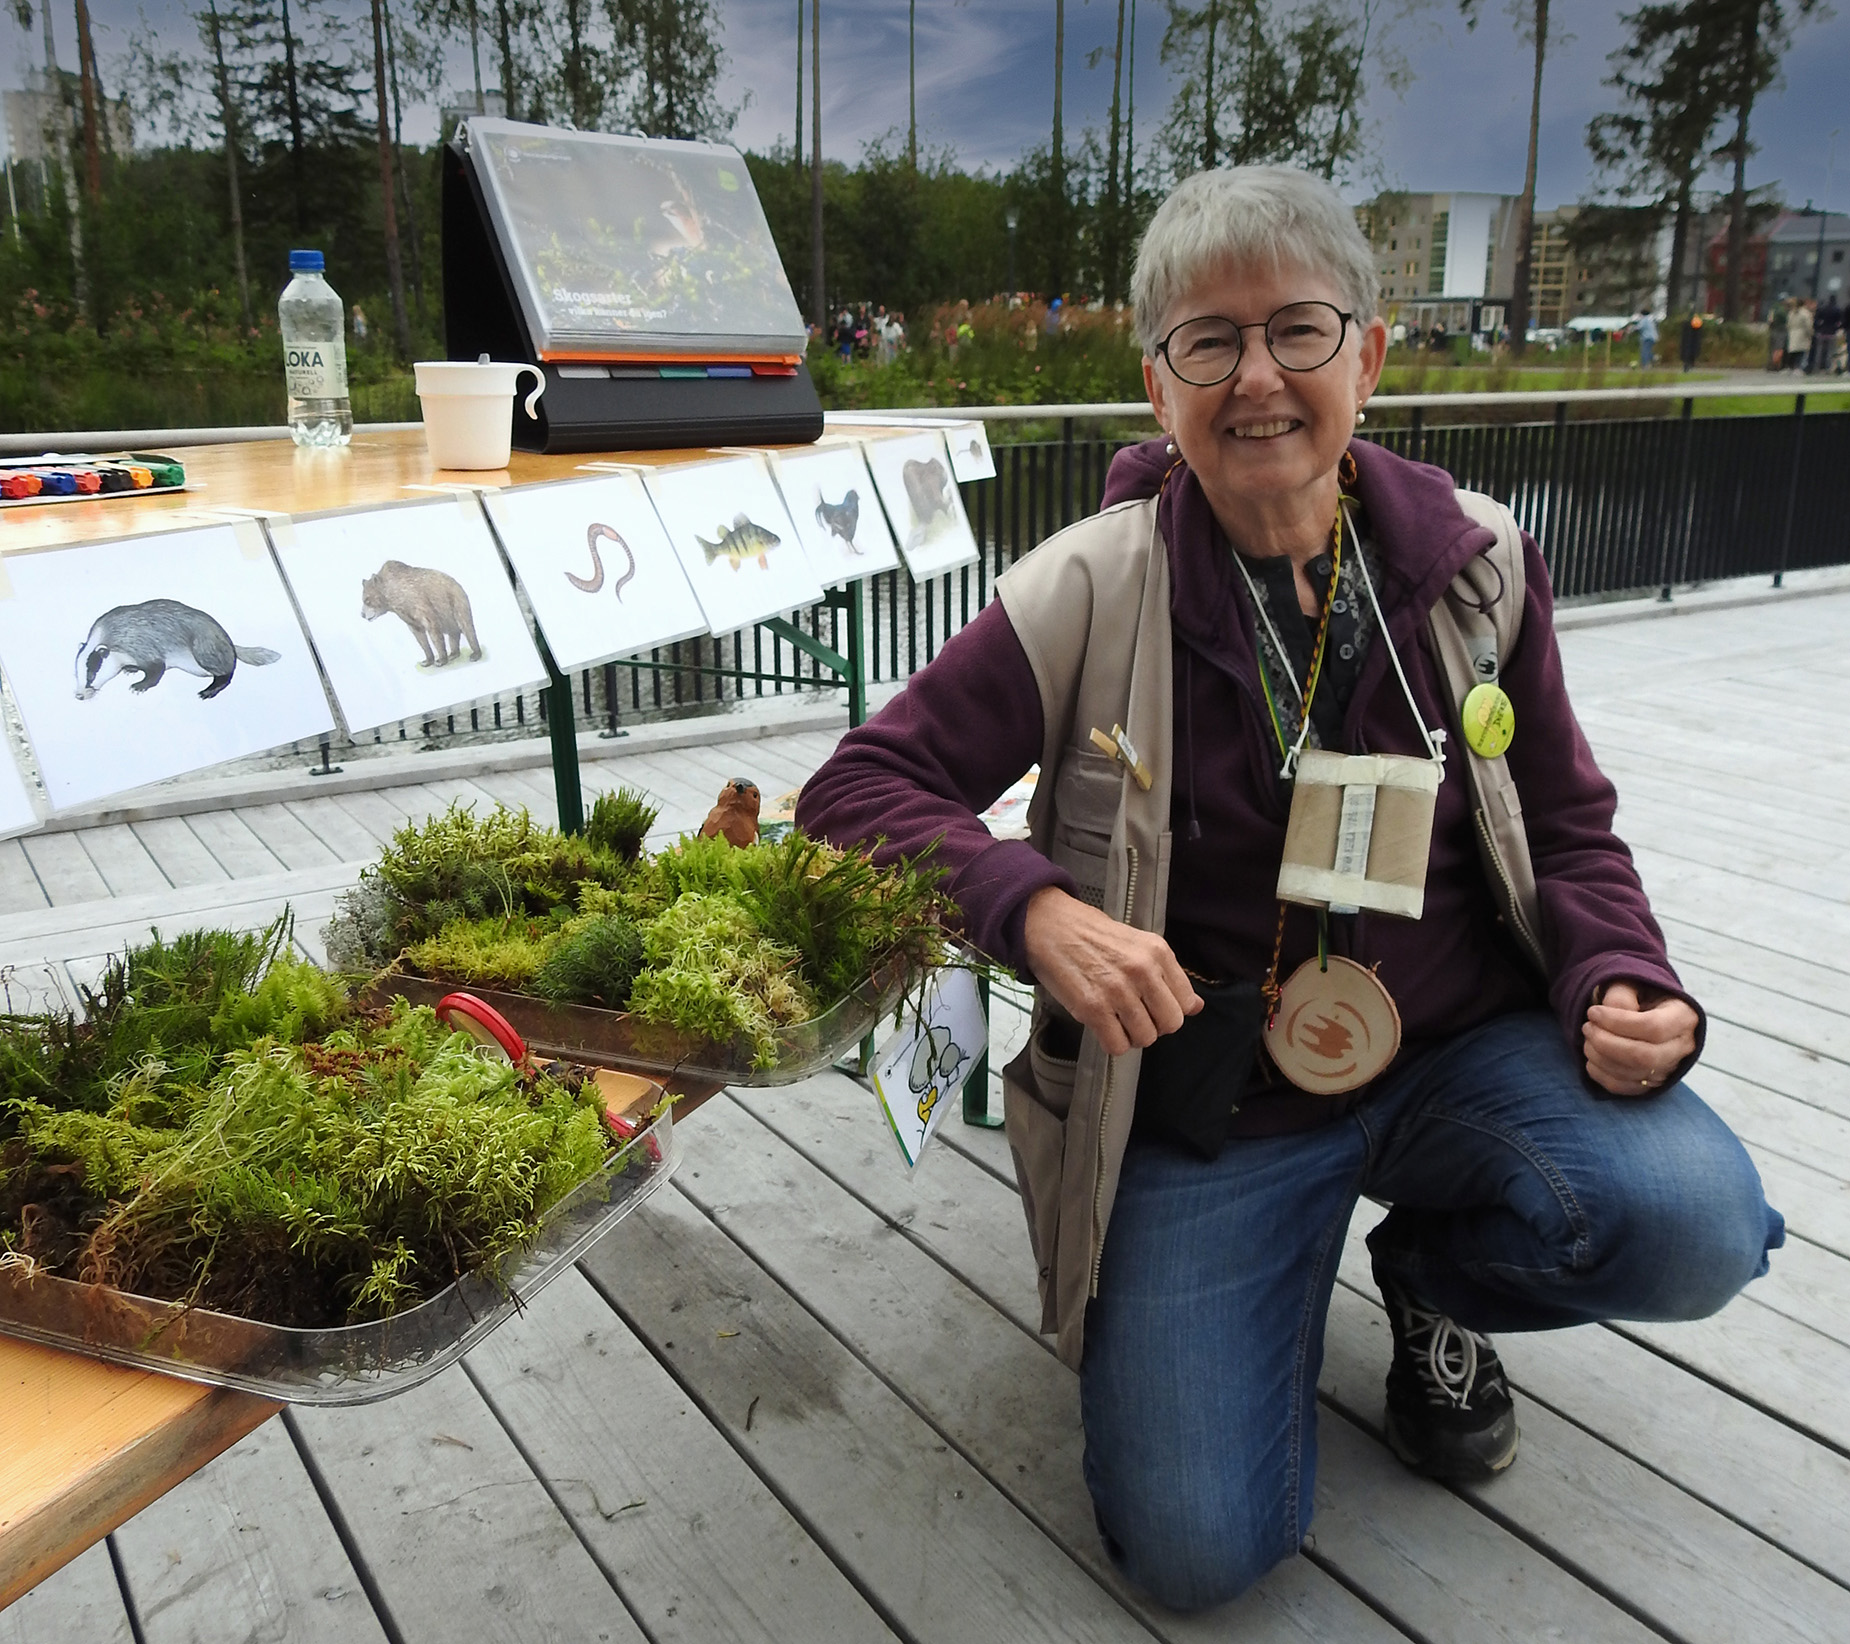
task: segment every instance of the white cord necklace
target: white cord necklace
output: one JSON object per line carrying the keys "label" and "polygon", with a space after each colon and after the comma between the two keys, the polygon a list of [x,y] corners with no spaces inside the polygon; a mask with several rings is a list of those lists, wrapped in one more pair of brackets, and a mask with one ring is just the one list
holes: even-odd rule
{"label": "white cord necklace", "polygon": [[[1377,626],[1386,645],[1406,701],[1430,757],[1443,767],[1445,730],[1429,730],[1419,710],[1388,628],[1349,510],[1356,500],[1339,493],[1339,515],[1377,619]],[[1290,657],[1243,556],[1235,548],[1234,557],[1247,586],[1253,607],[1273,646],[1300,705],[1300,729],[1295,743],[1286,755],[1280,774],[1283,779],[1292,780],[1310,731],[1310,720],[1302,689],[1290,665]]]}

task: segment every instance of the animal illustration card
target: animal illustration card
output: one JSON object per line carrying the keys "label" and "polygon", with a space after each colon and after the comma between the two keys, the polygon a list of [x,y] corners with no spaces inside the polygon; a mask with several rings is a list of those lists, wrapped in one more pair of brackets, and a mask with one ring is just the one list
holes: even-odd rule
{"label": "animal illustration card", "polygon": [[899,567],[897,548],[876,496],[861,450],[852,443],[840,442],[774,455],[779,485],[814,569],[825,584],[839,584]]}
{"label": "animal illustration card", "polygon": [[948,450],[942,432],[923,431],[864,440],[863,448],[880,497],[909,570],[916,582],[974,563],[979,554],[950,465]]}
{"label": "animal illustration card", "polygon": [[922,1003],[902,1005],[898,1030],[879,1048],[871,1079],[888,1126],[908,1167],[917,1167],[926,1146],[948,1110],[960,1104],[963,1085],[987,1047],[988,1030],[976,979],[971,970],[941,969],[927,985]]}
{"label": "animal illustration card", "polygon": [[945,425],[944,432],[952,460],[954,476],[961,483],[995,478],[996,467],[985,424],[980,421]]}
{"label": "animal illustration card", "polygon": [[485,494],[484,503],[558,665],[568,671],[667,644],[705,631],[706,619],[638,473],[626,472],[595,479],[523,487]]}
{"label": "animal illustration card", "polygon": [[713,633],[720,634],[820,601],[823,590],[767,467],[757,457],[746,456],[653,470],[646,484]]}
{"label": "animal illustration card", "polygon": [[479,502],[470,494],[291,521],[272,520],[268,528],[350,733],[428,714],[460,703],[518,690],[546,675]]}
{"label": "animal illustration card", "polygon": [[68,808],[328,732],[333,723],[314,657],[255,521],[7,555],[0,581],[0,654],[54,810]]}

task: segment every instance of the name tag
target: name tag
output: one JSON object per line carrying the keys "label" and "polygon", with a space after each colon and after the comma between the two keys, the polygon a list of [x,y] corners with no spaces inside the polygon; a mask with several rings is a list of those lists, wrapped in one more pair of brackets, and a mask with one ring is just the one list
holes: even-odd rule
{"label": "name tag", "polygon": [[1442,767],[1432,759],[1398,755],[1349,756],[1307,749],[1299,759],[1276,895],[1280,900],[1342,913],[1369,910],[1417,920],[1423,912],[1424,885]]}

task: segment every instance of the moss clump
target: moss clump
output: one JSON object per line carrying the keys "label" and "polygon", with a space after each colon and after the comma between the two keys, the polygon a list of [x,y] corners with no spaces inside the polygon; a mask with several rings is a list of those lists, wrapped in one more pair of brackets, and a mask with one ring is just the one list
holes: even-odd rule
{"label": "moss clump", "polygon": [[82,1059],[88,1082],[25,1091],[16,1081],[0,1102],[8,1133],[0,1149],[0,1248],[55,1274],[289,1325],[324,1326],[386,1317],[474,1271],[489,1271],[535,1236],[545,1211],[604,1164],[611,1144],[596,1086],[576,1077],[536,1076],[480,1056],[469,1039],[398,999],[390,1011],[353,1012],[339,986],[274,948],[265,969],[252,975],[248,938],[209,933],[137,950],[105,977],[102,1020],[84,1024],[69,1016],[0,1020],[0,1066],[13,1070]]}
{"label": "moss clump", "polygon": [[630,1010],[643,1020],[669,1026],[727,1045],[741,1039],[751,1046],[755,1066],[773,1066],[777,1056],[776,1031],[779,1026],[807,1021],[816,1014],[815,996],[799,974],[799,954],[763,935],[742,905],[713,894],[684,894],[645,932],[646,967],[630,991]]}
{"label": "moss clump", "polygon": [[490,988],[516,991],[529,990],[545,966],[558,939],[555,926],[523,916],[452,920],[430,938],[410,944],[404,951],[403,961],[420,974]]}
{"label": "moss clump", "polygon": [[651,858],[638,853],[655,813],[637,792],[622,789],[597,801],[587,838],[570,838],[535,825],[526,812],[497,811],[481,819],[459,808],[401,831],[325,932],[329,953],[345,968],[358,956],[374,971],[398,962],[432,979],[525,991],[553,1000],[635,1010],[642,1018],[723,1043],[744,1039],[761,1060],[773,1054],[773,1030],[833,1005],[885,969],[926,969],[944,960],[944,905],[934,872],[902,861],[879,866],[866,854],[837,850],[794,831],[775,843],[735,847],[722,838],[686,837]]}
{"label": "moss clump", "polygon": [[639,790],[621,786],[618,790],[599,795],[594,802],[586,826],[586,838],[593,848],[611,853],[623,861],[632,863],[639,859],[644,841],[659,815],[659,809]]}
{"label": "moss clump", "polygon": [[204,1082],[227,1052],[267,1038],[298,1039],[312,1036],[345,1019],[348,995],[341,985],[289,951],[294,925],[287,913],[262,932],[197,931],[167,941],[156,932],[151,941],[111,960],[96,988],[82,990],[83,1023],[68,1015],[0,1018],[0,1138],[12,1133],[16,1102],[36,1099],[79,1110],[102,1111],[113,1083],[142,1062],[157,1061],[185,1080]]}
{"label": "moss clump", "polygon": [[593,915],[569,924],[534,977],[532,991],[551,1001],[589,1004],[617,1011],[626,1007],[635,980],[644,962],[643,934],[633,922],[619,915]]}

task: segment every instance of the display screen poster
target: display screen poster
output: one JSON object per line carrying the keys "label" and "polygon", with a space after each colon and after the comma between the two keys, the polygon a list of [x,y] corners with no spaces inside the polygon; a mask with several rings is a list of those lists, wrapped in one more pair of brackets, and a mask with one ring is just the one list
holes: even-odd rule
{"label": "display screen poster", "polygon": [[532,341],[544,359],[656,354],[801,356],[808,335],[744,159],[729,145],[564,130],[478,116],[465,123],[468,151],[509,264]]}

